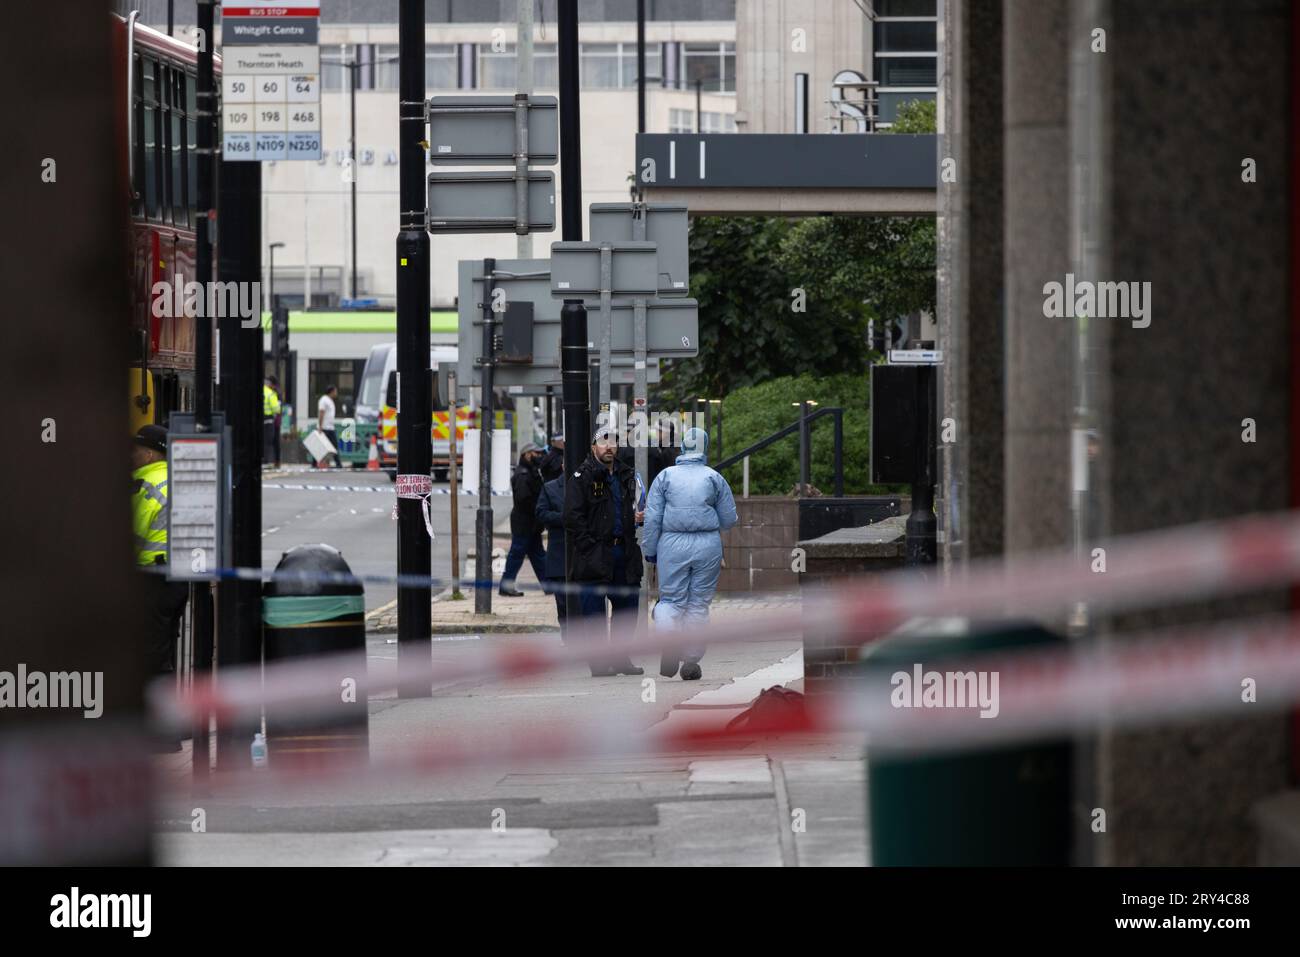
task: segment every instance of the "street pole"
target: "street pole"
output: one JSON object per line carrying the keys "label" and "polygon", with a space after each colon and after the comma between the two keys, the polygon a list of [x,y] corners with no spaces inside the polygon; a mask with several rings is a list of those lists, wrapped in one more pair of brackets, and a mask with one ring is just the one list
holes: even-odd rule
{"label": "street pole", "polygon": [[[565,241],[582,241],[582,201],[579,94],[578,18],[576,0],[560,0],[557,11],[559,84],[562,236]],[[564,421],[566,481],[570,481],[586,457],[591,433],[588,404],[587,314],[582,299],[565,299],[561,311],[561,360]],[[566,585],[566,615],[572,623],[579,618],[579,606],[572,588],[572,536],[566,539],[565,573]]]}
{"label": "street pole", "polygon": [[808,493],[810,462],[810,449],[808,415],[809,409],[809,401],[803,400],[800,404],[799,455],[799,482],[798,497],[805,497]]}
{"label": "street pole", "polygon": [[[533,39],[534,27],[534,0],[517,0],[516,92],[531,97],[534,91],[534,43]],[[532,257],[532,239],[530,234],[525,233],[517,235],[517,259],[527,259]]]}
{"label": "street pole", "polygon": [[[534,90],[534,0],[517,0],[516,85],[516,94],[531,100]],[[534,398],[521,396],[514,401],[515,422],[514,431],[516,446],[520,447],[533,438]],[[522,149],[516,159],[516,167],[519,174],[516,183],[516,201],[522,211],[527,209],[527,174],[528,170],[526,150]],[[532,236],[525,230],[517,234],[517,259],[530,259],[533,253]],[[520,147],[526,147],[527,130],[525,113],[523,126]]]}
{"label": "street pole", "polygon": [[[396,241],[398,389],[398,484],[405,484],[418,497],[398,497],[398,572],[426,580],[414,587],[405,576],[398,588],[398,662],[401,670],[427,666],[431,631],[431,540],[424,523],[419,493],[431,490],[431,410],[428,371],[430,352],[430,241],[426,230],[425,163],[425,5],[424,0],[399,0],[399,233]],[[429,696],[430,688],[402,686],[398,690],[399,697]]]}
{"label": "street pole", "polygon": [[351,270],[350,283],[351,297],[354,303],[358,296],[357,281],[357,233],[357,181],[358,175],[356,149],[356,88],[358,84],[360,62],[354,54],[353,61],[348,64],[350,84],[350,157],[351,227]]}
{"label": "street pole", "polygon": [[460,589],[458,516],[459,509],[457,460],[458,456],[458,438],[457,434],[459,405],[456,374],[454,370],[448,373],[448,389],[450,402],[449,445],[449,459],[450,543],[452,598],[458,600],[462,597]]}
{"label": "street pole", "polygon": [[[235,567],[260,569],[262,564],[261,534],[262,382],[263,329],[260,320],[252,327],[244,326],[238,314],[221,318],[219,403],[232,434],[232,489],[231,556]],[[262,166],[259,162],[222,162],[218,165],[218,207],[221,212],[221,234],[217,271],[221,282],[256,282],[260,270]],[[221,665],[256,665],[262,660],[261,583],[255,580],[224,580],[217,585]],[[258,727],[244,725],[223,727],[218,740],[218,767],[227,770],[250,766],[249,744]],[[271,256],[282,242],[270,245]]]}
{"label": "street pole", "polygon": [[645,33],[646,21],[645,0],[637,0],[637,85],[638,119],[638,133],[646,133],[645,69]]}
{"label": "street pole", "polygon": [[[197,171],[196,194],[196,278],[205,292],[212,279],[213,255],[210,230],[214,213],[215,132],[216,112],[213,47],[215,0],[198,0],[196,23],[202,37],[208,38],[198,56],[196,92],[197,124],[196,135]],[[195,430],[204,433],[210,428],[212,407],[212,320],[206,309],[208,296],[201,296],[195,322]],[[191,615],[193,631],[193,673],[196,680],[204,680],[212,670],[214,653],[213,612],[211,588],[205,581],[191,586]],[[206,711],[193,727],[192,775],[201,782],[206,782],[210,764],[209,717]]]}
{"label": "street pole", "polygon": [[695,80],[696,96],[696,130],[697,134],[702,132],[702,79]]}
{"label": "street pole", "polygon": [[492,609],[492,546],[493,514],[491,504],[491,454],[494,412],[493,399],[495,352],[495,319],[493,309],[493,277],[495,270],[495,258],[483,259],[484,282],[483,280],[481,374],[479,486],[479,504],[476,512],[475,541],[475,614],[490,614]]}
{"label": "street pole", "polygon": [[936,531],[937,521],[934,513],[935,457],[935,365],[918,366],[915,379],[917,419],[916,425],[914,481],[911,486],[912,508],[906,523],[905,554],[905,566],[935,565],[937,559]]}

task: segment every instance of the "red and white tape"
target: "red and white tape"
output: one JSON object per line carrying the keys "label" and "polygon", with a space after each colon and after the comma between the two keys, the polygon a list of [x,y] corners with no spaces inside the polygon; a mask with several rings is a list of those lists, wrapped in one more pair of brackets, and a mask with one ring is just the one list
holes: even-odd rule
{"label": "red and white tape", "polygon": [[[910,618],[966,616],[974,619],[1053,614],[1077,601],[1112,611],[1215,596],[1288,582],[1300,576],[1300,513],[1288,513],[1154,532],[1106,543],[1103,572],[1069,554],[1049,553],[968,565],[965,574],[945,584],[922,581],[905,571],[863,579],[840,580],[805,596],[801,607],[780,607],[688,629],[652,630],[610,648],[631,655],[657,654],[663,648],[765,640],[803,634],[834,636],[843,644],[866,643]],[[190,690],[176,697],[169,682],[155,686],[150,700],[161,720],[184,726],[211,711],[227,719],[258,720],[265,703],[289,706],[307,713],[330,705],[319,696],[322,677],[338,675],[337,663],[309,661],[227,670],[216,680],[196,680]],[[566,626],[566,644],[485,646],[460,654],[455,662],[397,667],[358,661],[355,687],[359,696],[397,687],[417,689],[460,680],[501,680],[535,674],[587,661],[603,637],[604,621],[598,618]]]}
{"label": "red and white tape", "polygon": [[[471,741],[455,734],[431,733],[396,750],[376,753],[363,763],[369,778],[440,773],[468,767],[523,766],[566,759],[595,759],[646,754],[692,754],[750,750],[761,739],[763,754],[778,756],[813,735],[849,733],[864,737],[873,751],[917,753],[1003,745],[1025,740],[1057,739],[1095,728],[1100,722],[1132,729],[1168,721],[1228,714],[1245,718],[1280,709],[1300,698],[1300,621],[1277,618],[1192,631],[1168,631],[1152,639],[1119,643],[1109,648],[1040,650],[990,654],[933,664],[951,671],[969,670],[999,675],[997,715],[986,720],[975,707],[907,708],[895,704],[889,670],[883,669],[858,692],[805,698],[805,708],[766,719],[761,727],[727,728],[727,722],[696,711],[690,722],[664,722],[647,730],[633,711],[604,709],[580,721],[526,722],[496,726]],[[334,780],[345,786],[358,780],[358,756],[321,754],[310,762],[230,774],[221,779],[226,785],[283,788]]]}

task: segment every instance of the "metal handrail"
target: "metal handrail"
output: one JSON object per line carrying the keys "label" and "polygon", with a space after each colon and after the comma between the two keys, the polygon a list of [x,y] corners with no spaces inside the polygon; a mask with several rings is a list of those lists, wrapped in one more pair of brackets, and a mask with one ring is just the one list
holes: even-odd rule
{"label": "metal handrail", "polygon": [[[791,435],[799,433],[806,428],[811,435],[811,425],[818,419],[824,416],[833,416],[835,421],[834,448],[835,496],[843,497],[843,409],[838,407],[817,408],[805,417],[801,416],[797,421],[776,431],[767,437],[721,460],[713,466],[715,470],[719,471],[748,459],[751,455]],[[800,475],[801,485],[808,486],[809,475]],[[745,487],[747,496],[748,480],[746,475]]]}

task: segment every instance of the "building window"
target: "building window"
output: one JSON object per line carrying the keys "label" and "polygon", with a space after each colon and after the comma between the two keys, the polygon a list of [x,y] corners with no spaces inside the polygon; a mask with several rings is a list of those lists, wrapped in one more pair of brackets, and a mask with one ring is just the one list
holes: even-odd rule
{"label": "building window", "polygon": [[736,133],[736,126],[733,114],[729,113],[703,111],[701,115],[702,124],[701,133]]}
{"label": "building window", "polygon": [[558,57],[556,43],[535,43],[533,56],[534,76],[534,89],[558,90]]}
{"label": "building window", "polygon": [[348,71],[343,64],[351,59],[354,54],[353,48],[347,45],[340,45],[331,53],[327,53],[323,46],[321,53],[321,86],[323,91],[344,92],[348,91],[349,85]]}
{"label": "building window", "polygon": [[351,415],[355,407],[356,388],[361,379],[361,375],[366,359],[310,359],[308,365],[309,376],[308,389],[308,409],[303,410],[302,421],[316,422],[317,403],[329,385],[337,385],[336,414],[341,417]]}
{"label": "building window", "polygon": [[937,58],[933,56],[927,57],[893,57],[881,55],[878,51],[875,64],[876,78],[881,87],[922,87],[935,88],[937,81]]}
{"label": "building window", "polygon": [[477,49],[477,88],[484,89],[514,90],[516,86],[516,55],[514,43],[505,45],[505,49],[499,52],[493,50],[491,44],[478,44]]}
{"label": "building window", "polygon": [[[635,43],[620,44],[622,69],[621,85],[626,88],[635,88],[637,84],[637,48]],[[647,84],[663,82],[661,45],[647,43],[645,60]]]}
{"label": "building window", "polygon": [[670,108],[669,127],[669,133],[689,133],[695,131],[695,112],[690,110]]}
{"label": "building window", "polygon": [[[375,74],[375,89],[397,91],[400,85],[400,65],[398,61],[399,48],[398,44],[379,44],[374,46],[375,56],[374,70]],[[426,50],[426,73],[427,71],[427,48]]]}
{"label": "building window", "polygon": [[730,42],[715,43],[685,43],[681,45],[682,68],[680,74],[685,88],[694,88],[698,81],[705,92],[735,92],[735,44]]}
{"label": "building window", "polygon": [[619,43],[589,43],[581,45],[580,56],[580,83],[583,88],[596,89],[617,89],[620,83]]}
{"label": "building window", "polygon": [[[877,17],[873,25],[874,59],[873,77],[879,84],[878,93],[881,103],[880,119],[886,123],[892,121],[899,103],[917,97],[913,94],[935,92],[937,82],[937,21],[935,0],[877,0],[875,7]],[[901,97],[893,94],[909,94]]]}
{"label": "building window", "polygon": [[427,44],[425,55],[425,88],[433,90],[456,89],[459,85],[456,44]]}
{"label": "building window", "polygon": [[935,18],[937,14],[937,0],[875,0],[874,7],[877,19],[893,17],[924,17]]}

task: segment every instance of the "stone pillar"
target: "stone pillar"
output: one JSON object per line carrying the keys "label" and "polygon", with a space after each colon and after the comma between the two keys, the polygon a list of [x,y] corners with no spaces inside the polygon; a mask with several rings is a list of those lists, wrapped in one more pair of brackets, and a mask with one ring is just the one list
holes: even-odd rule
{"label": "stone pillar", "polygon": [[952,419],[955,435],[950,443],[940,441],[941,482],[937,509],[942,535],[941,553],[951,568],[963,560],[998,555],[1003,547],[1004,425],[1003,234],[1003,17],[1001,4],[964,0],[943,0],[941,23],[939,182],[940,221],[939,270],[940,348],[943,352],[941,419]]}
{"label": "stone pillar", "polygon": [[1069,266],[1069,174],[1070,164],[1067,97],[1069,3],[1065,0],[1007,0],[1004,7],[1005,225],[1005,483],[1004,516],[1005,546],[1008,553],[1068,545],[1070,532],[1069,498],[1070,384],[1072,371],[1071,326],[1043,318],[1043,284],[1052,279],[1063,282]]}
{"label": "stone pillar", "polygon": [[[1108,367],[1112,410],[1108,443],[1110,532],[1120,534],[1288,507],[1293,422],[1289,418],[1291,316],[1286,251],[1288,246],[1289,130],[1291,10],[1286,0],[1256,0],[1241,4],[1194,0],[1174,5],[1112,0],[1106,55],[1111,73],[1111,279],[1151,282],[1150,326],[1138,328],[1126,320],[1106,320],[1110,341]],[[1183,729],[1110,735],[1099,774],[1113,795],[1109,815],[1110,861],[1117,865],[1238,865],[1254,863],[1256,841],[1247,813],[1255,801],[1286,783],[1287,718],[1277,712],[1256,718],[1244,703],[1242,717],[1199,722]],[[1144,613],[1140,622],[1147,627],[1287,610],[1284,592]],[[1242,161],[1249,156],[1257,162],[1258,182],[1242,182]],[[1256,422],[1255,442],[1243,442],[1243,419]],[[1117,630],[1136,624],[1128,618],[1113,622]]]}
{"label": "stone pillar", "polygon": [[[1285,0],[1230,4],[1207,0],[1172,4],[1122,0],[1086,7],[1108,19],[1093,25],[1065,0],[1006,0],[1004,5],[1005,97],[1005,547],[1008,554],[1072,544],[1070,433],[1075,392],[1073,303],[1061,319],[1044,315],[1045,283],[1060,282],[1085,258],[1108,271],[1108,282],[1149,283],[1148,316],[1094,317],[1104,348],[1093,354],[1101,459],[1091,468],[1103,523],[1082,535],[1120,535],[1288,506],[1290,485],[1290,317],[1287,260],[1288,121],[1291,15]],[[1081,821],[1104,809],[1107,830],[1083,834],[1077,860],[1118,865],[1241,865],[1257,859],[1249,808],[1286,783],[1286,717],[1275,713],[1256,717],[1244,702],[1242,714],[1143,732],[1107,731],[1098,736],[1076,783],[1076,813]],[[1086,154],[1088,123],[1071,122],[1070,56],[1081,44],[1104,62],[1103,111],[1092,118],[1109,132],[1100,159],[1105,204],[1104,230],[1090,235],[1071,219],[1071,186],[1090,182],[1071,175],[1077,158]],[[1137,630],[1286,610],[1286,595],[1274,593],[1150,610],[1094,623],[1099,642],[1120,642]],[[1258,183],[1242,182],[1244,159],[1257,162]],[[1246,418],[1255,422],[1253,441],[1242,441]],[[1096,249],[1072,247],[1075,234]],[[978,408],[972,364],[971,408]],[[1100,26],[1105,47],[1092,48]]]}

